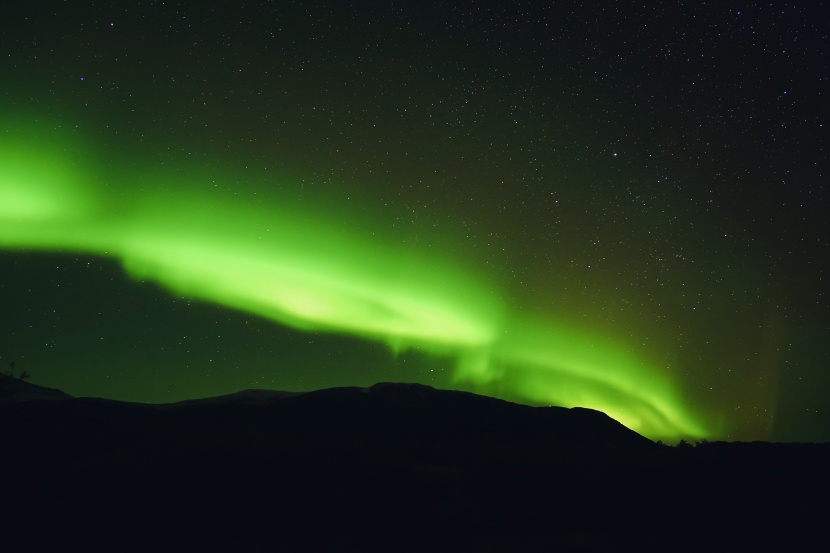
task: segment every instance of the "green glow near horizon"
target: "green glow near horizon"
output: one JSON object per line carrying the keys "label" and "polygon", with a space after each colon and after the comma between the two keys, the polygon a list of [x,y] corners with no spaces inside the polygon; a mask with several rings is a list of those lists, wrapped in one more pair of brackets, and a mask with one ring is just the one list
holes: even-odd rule
{"label": "green glow near horizon", "polygon": [[146,179],[125,176],[115,192],[84,173],[69,158],[41,145],[0,142],[0,247],[8,249],[62,250],[118,258],[132,278],[155,281],[173,292],[249,312],[298,329],[333,332],[384,342],[396,350],[416,349],[457,359],[456,380],[476,385],[483,393],[499,393],[537,403],[598,408],[636,431],[653,438],[700,437],[706,434],[698,419],[687,411],[667,381],[657,372],[601,336],[544,321],[528,321],[513,316],[484,278],[435,254],[407,247],[393,236],[361,230],[332,210],[285,195],[250,196],[245,200],[217,192],[197,175],[187,183],[178,172],[157,173]]}

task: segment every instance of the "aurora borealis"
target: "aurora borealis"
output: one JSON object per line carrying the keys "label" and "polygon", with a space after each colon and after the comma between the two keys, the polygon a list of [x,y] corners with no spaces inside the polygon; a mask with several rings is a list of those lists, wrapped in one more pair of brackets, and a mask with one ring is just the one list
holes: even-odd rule
{"label": "aurora borealis", "polygon": [[220,9],[192,3],[148,3],[131,8],[56,2],[34,8],[15,3],[3,8],[4,82],[0,99],[0,262],[4,311],[0,358],[32,372],[34,382],[72,393],[138,401],[171,401],[256,387],[297,390],[398,380],[462,389],[534,404],[594,407],[652,438],[828,440],[828,319],[824,279],[828,236],[824,214],[826,80],[816,68],[826,48],[807,13],[750,6],[712,9],[683,3],[647,14],[621,4],[622,22],[574,3],[551,8],[464,2],[449,7],[391,4],[387,7],[259,2]]}
{"label": "aurora borealis", "polygon": [[[5,206],[0,247],[70,252],[117,257],[136,280],[156,281],[177,295],[209,301],[251,313],[305,331],[335,332],[385,342],[397,352],[416,347],[423,351],[456,358],[458,379],[485,385],[494,379],[504,382],[523,397],[550,404],[589,405],[609,412],[639,431],[663,437],[702,435],[706,433],[682,407],[669,389],[620,349],[598,344],[567,329],[517,321],[505,316],[497,294],[467,274],[427,257],[418,258],[404,248],[385,247],[369,236],[362,239],[333,212],[322,218],[317,202],[311,210],[281,197],[268,197],[264,204],[235,205],[234,199],[186,190],[178,173],[176,188],[153,187],[132,197],[115,199],[92,193],[88,175],[71,167],[71,146],[26,151],[18,144],[8,144],[0,155],[0,198]],[[164,181],[163,175],[155,173],[152,181]],[[495,364],[502,369],[494,376]]]}

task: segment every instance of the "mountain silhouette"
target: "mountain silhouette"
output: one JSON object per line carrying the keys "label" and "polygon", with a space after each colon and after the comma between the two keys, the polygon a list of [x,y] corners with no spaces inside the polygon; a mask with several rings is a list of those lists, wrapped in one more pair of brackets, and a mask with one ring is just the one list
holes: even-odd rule
{"label": "mountain silhouette", "polygon": [[569,550],[724,550],[759,545],[790,550],[822,536],[823,518],[810,505],[827,499],[828,485],[823,483],[830,452],[827,445],[708,443],[686,448],[673,448],[653,443],[600,412],[581,408],[531,407],[464,392],[439,390],[420,384],[381,383],[367,388],[334,388],[302,393],[248,390],[224,396],[159,405],[81,398],[17,381],[0,394],[3,448],[0,456],[6,512],[2,537],[13,551],[50,549],[72,543],[84,550],[179,550],[276,551],[294,550],[495,551],[549,548]]}
{"label": "mountain silhouette", "polygon": [[0,375],[0,404],[5,403],[14,403],[35,400],[59,400],[72,399],[72,396],[56,389],[48,388],[39,386],[18,378],[14,378],[7,375]]}

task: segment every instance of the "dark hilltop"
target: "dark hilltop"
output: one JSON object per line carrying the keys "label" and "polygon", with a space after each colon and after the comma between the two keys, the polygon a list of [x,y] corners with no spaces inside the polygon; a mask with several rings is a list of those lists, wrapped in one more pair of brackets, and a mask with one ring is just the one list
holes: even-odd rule
{"label": "dark hilltop", "polygon": [[830,462],[830,447],[825,444],[709,443],[671,447],[651,442],[600,412],[587,409],[535,408],[468,393],[439,390],[419,384],[380,383],[368,388],[337,388],[301,393],[250,390],[220,397],[162,405],[139,404],[73,396],[9,378],[0,387],[3,493],[2,539],[10,551],[71,549],[84,550],[366,551],[675,550],[807,550],[827,542],[823,529],[829,488],[824,477]]}

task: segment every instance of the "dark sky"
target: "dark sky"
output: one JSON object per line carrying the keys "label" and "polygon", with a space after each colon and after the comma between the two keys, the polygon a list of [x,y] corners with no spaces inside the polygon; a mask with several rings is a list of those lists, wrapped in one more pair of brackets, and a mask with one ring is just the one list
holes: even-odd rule
{"label": "dark sky", "polygon": [[469,390],[527,403],[594,406],[651,437],[795,441],[830,441],[830,313],[828,306],[828,10],[822,2],[402,2],[10,2],[0,6],[0,361],[32,374],[32,382],[73,393],[136,401],[172,401],[257,387],[292,390],[404,380]]}

